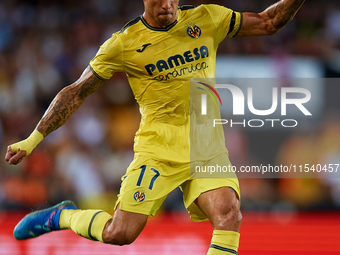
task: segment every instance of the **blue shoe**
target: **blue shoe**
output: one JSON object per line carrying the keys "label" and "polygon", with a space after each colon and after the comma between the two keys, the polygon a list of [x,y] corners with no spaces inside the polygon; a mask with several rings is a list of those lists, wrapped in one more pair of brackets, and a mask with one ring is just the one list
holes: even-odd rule
{"label": "blue shoe", "polygon": [[59,224],[60,214],[63,209],[67,209],[76,210],[77,208],[74,202],[68,200],[60,203],[52,207],[34,212],[31,213],[25,216],[16,226],[13,233],[15,238],[18,240],[23,240],[39,236],[46,233],[57,230],[60,230]]}

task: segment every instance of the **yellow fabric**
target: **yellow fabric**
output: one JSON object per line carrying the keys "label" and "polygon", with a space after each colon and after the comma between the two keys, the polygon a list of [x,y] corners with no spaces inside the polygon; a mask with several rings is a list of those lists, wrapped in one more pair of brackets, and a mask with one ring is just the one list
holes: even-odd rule
{"label": "yellow fabric", "polygon": [[[90,63],[91,69],[99,78],[108,79],[116,72],[122,71],[126,73],[134,95],[139,105],[142,117],[140,127],[136,134],[134,148],[135,152],[160,160],[182,162],[190,162],[190,78],[212,78],[215,74],[216,51],[219,43],[227,36],[235,36],[241,25],[241,14],[224,7],[215,5],[201,5],[194,8],[179,9],[178,20],[167,28],[153,28],[148,25],[142,16],[129,23],[120,31],[116,33],[101,46],[97,54]],[[227,150],[223,148],[216,147],[213,151],[214,155],[205,155],[209,158]],[[231,19],[235,15],[235,22]],[[235,25],[230,29],[231,23]]]}
{"label": "yellow fabric", "polygon": [[[221,119],[218,100],[211,89],[207,88],[206,86],[214,87],[216,82],[215,79],[209,79],[193,78],[190,83],[190,162],[201,161],[202,165],[206,164],[202,161],[208,161],[212,158],[214,158],[222,153],[228,153],[225,144],[224,130],[222,125],[218,125],[214,126],[214,119]],[[202,95],[207,96],[206,101],[206,115],[202,114]],[[231,165],[228,159],[227,166]],[[212,176],[207,177],[211,178]]]}
{"label": "yellow fabric", "polygon": [[13,152],[18,152],[19,149],[22,150],[26,151],[26,156],[30,155],[32,151],[44,138],[44,137],[38,130],[34,130],[28,138],[24,140],[11,145],[11,148]]}
{"label": "yellow fabric", "polygon": [[[234,174],[234,178],[202,178],[190,179],[190,163],[180,163],[160,161],[141,155],[136,154],[126,173],[122,178],[122,183],[116,206],[120,203],[120,209],[124,211],[134,212],[151,216],[154,216],[157,211],[160,207],[168,194],[177,187],[179,186],[183,192],[183,197],[185,205],[193,221],[201,221],[208,220],[207,216],[197,207],[194,201],[201,193],[221,187],[226,186],[233,188],[240,199],[240,192],[238,180]],[[205,163],[218,162],[221,164],[227,164],[229,161],[227,154],[223,154]]]}
{"label": "yellow fabric", "polygon": [[148,215],[153,217],[160,207],[168,194],[182,183],[189,178],[189,163],[175,163],[163,161],[159,161],[143,155],[135,154],[134,160],[131,163],[127,170],[127,172],[122,178],[122,182],[116,205],[121,204],[119,206],[120,210],[138,213]]}
{"label": "yellow fabric", "polygon": [[239,242],[240,234],[236,232],[232,231],[216,230],[213,231],[213,236],[211,241],[211,245],[208,251],[207,255],[219,255],[236,254],[239,246]]}
{"label": "yellow fabric", "polygon": [[61,211],[59,223],[60,229],[72,229],[76,233],[81,236],[91,240],[103,242],[102,234],[105,226],[108,220],[112,219],[111,215],[103,211],[99,210],[71,210],[65,209]]}
{"label": "yellow fabric", "polygon": [[181,185],[181,188],[183,192],[184,203],[187,210],[190,215],[192,221],[198,222],[205,221],[209,220],[206,215],[202,212],[194,202],[199,195],[207,191],[216,189],[222,187],[232,187],[240,198],[240,192],[238,179],[230,178],[198,178],[189,180]]}

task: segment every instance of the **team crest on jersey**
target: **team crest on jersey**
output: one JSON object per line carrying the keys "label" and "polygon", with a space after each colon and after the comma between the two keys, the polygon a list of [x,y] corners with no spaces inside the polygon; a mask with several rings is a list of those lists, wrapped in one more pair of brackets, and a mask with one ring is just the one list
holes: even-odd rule
{"label": "team crest on jersey", "polygon": [[137,202],[143,202],[145,199],[145,193],[141,191],[138,191],[134,193],[134,200]]}
{"label": "team crest on jersey", "polygon": [[195,24],[192,23],[187,25],[187,33],[189,37],[196,39],[200,37],[202,33],[201,28]]}

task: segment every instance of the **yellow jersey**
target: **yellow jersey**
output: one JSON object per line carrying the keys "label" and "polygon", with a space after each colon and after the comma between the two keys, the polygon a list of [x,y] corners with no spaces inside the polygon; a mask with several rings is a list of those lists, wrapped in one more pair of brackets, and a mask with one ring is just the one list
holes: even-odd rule
{"label": "yellow jersey", "polygon": [[[190,78],[213,78],[215,74],[216,51],[219,44],[226,36],[233,37],[237,35],[242,23],[242,14],[218,5],[200,5],[198,6],[185,6],[179,7],[177,20],[166,28],[156,28],[151,26],[144,20],[143,15],[131,21],[104,43],[90,63],[91,70],[100,79],[110,79],[115,72],[125,72],[132,90],[140,108],[141,118],[140,127],[135,136],[134,151],[139,154],[145,155],[158,160],[181,162],[190,162]],[[209,153],[204,154],[207,158],[227,150],[224,145]]]}

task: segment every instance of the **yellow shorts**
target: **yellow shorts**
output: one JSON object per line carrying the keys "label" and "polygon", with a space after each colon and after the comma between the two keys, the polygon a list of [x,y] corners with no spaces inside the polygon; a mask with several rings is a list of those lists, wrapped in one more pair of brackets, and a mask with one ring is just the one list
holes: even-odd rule
{"label": "yellow shorts", "polygon": [[[194,202],[199,195],[204,192],[226,186],[233,188],[240,199],[240,194],[238,178],[190,178],[190,163],[179,163],[159,161],[150,158],[146,156],[136,154],[134,159],[128,168],[126,173],[122,178],[122,183],[115,207],[120,203],[120,210],[138,213],[153,216],[160,207],[167,196],[170,192],[179,186],[183,192],[184,204],[193,221],[201,221],[208,220],[207,216],[198,208]],[[227,154],[220,154],[218,158],[221,165],[230,161]],[[210,160],[201,164],[209,164]],[[216,163],[216,158],[211,160]]]}

